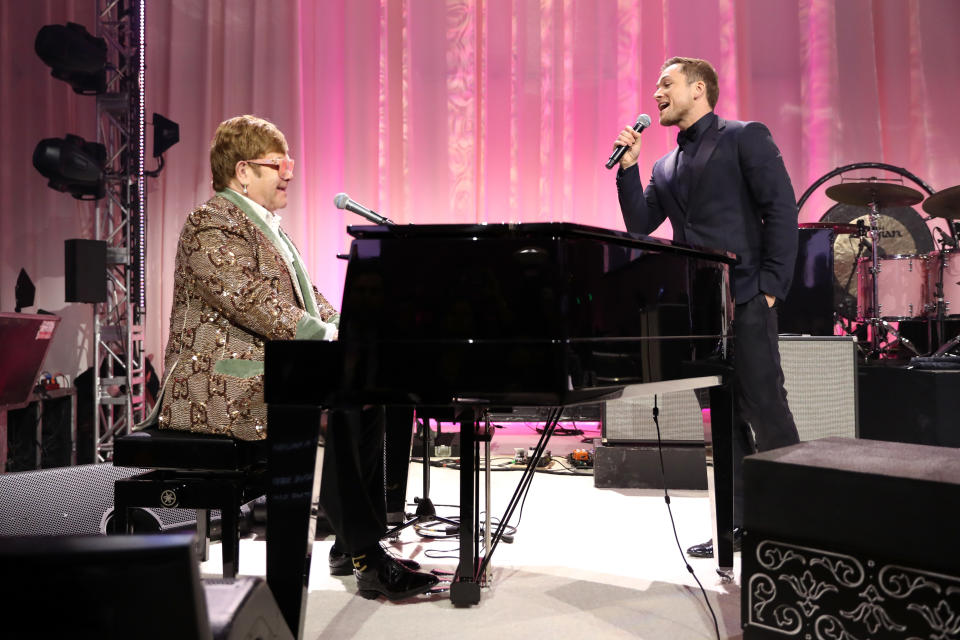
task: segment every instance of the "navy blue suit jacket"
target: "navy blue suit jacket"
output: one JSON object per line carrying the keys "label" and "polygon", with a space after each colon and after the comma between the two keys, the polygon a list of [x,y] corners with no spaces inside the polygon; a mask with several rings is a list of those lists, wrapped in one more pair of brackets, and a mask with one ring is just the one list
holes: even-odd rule
{"label": "navy blue suit jacket", "polygon": [[780,153],[767,127],[760,123],[717,119],[717,126],[706,131],[690,167],[690,190],[686,209],[678,202],[674,184],[678,147],[655,162],[650,182],[645,190],[641,184],[637,165],[617,172],[619,202],[627,231],[649,235],[667,218],[671,221],[675,240],[691,245],[734,252],[741,260],[734,268],[733,289],[736,303],[743,303],[762,292],[783,300],[789,291],[796,257],[798,212],[794,192]]}

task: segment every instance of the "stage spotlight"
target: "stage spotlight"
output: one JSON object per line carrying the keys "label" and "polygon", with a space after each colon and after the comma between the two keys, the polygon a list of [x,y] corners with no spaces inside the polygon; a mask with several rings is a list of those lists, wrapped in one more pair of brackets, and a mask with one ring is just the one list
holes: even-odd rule
{"label": "stage spotlight", "polygon": [[52,68],[51,75],[56,78],[68,82],[76,93],[84,95],[94,95],[106,92],[106,73],[107,47],[104,39],[94,37],[81,25],[69,22],[65,25],[47,25],[41,28],[35,40],[35,51],[45,64]]}
{"label": "stage spotlight", "polygon": [[106,151],[104,145],[86,141],[81,137],[68,134],[65,139],[51,138],[41,140],[36,147],[33,156],[33,165],[45,177],[49,179],[48,186],[59,191],[71,193],[75,198],[84,200],[99,199],[105,196],[104,167],[106,159]]}
{"label": "stage spotlight", "polygon": [[94,95],[106,92],[106,69],[107,47],[104,39],[94,37],[81,25],[69,22],[65,25],[46,25],[38,32],[35,42],[35,51],[44,62],[52,68],[51,75],[69,83],[77,94]]}
{"label": "stage spotlight", "polygon": [[179,125],[159,114],[154,113],[152,123],[154,128],[153,143],[153,157],[160,157],[167,150],[175,144],[179,142]]}
{"label": "stage spotlight", "polygon": [[179,142],[179,125],[159,114],[154,113],[152,123],[154,128],[153,143],[153,157],[159,158],[158,167],[153,171],[145,170],[144,175],[151,177],[158,177],[164,166],[164,162],[163,153],[175,144]]}

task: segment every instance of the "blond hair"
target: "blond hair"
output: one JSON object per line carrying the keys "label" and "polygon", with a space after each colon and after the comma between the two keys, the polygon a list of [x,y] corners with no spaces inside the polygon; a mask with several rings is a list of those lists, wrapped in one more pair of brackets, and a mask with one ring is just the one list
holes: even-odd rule
{"label": "blond hair", "polygon": [[[214,191],[220,191],[226,188],[235,174],[237,162],[259,158],[270,152],[288,153],[287,142],[282,132],[272,122],[250,115],[242,115],[224,121],[218,126],[211,144],[210,160]],[[259,168],[253,167],[255,171]]]}

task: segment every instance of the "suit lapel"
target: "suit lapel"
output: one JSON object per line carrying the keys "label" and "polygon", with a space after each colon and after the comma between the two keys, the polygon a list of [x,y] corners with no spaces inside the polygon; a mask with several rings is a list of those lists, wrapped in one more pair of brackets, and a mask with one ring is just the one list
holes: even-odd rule
{"label": "suit lapel", "polygon": [[704,138],[701,143],[690,167],[690,188],[688,200],[688,205],[695,201],[698,185],[703,172],[704,168],[715,150],[726,124],[725,120],[718,118],[716,128],[709,128],[704,134]]}
{"label": "suit lapel", "polygon": [[280,243],[285,242],[257,215],[249,210],[249,206],[241,197],[230,190],[226,189],[216,194],[227,200],[241,211],[254,225],[267,241],[258,243],[262,250],[270,250],[275,254],[274,258],[279,258],[281,263],[286,265],[291,281],[291,289],[301,308],[310,311],[304,298],[309,294],[305,292],[301,293],[300,287],[293,283],[295,279],[300,283],[297,270],[293,263],[286,260],[279,248]]}
{"label": "suit lapel", "polygon": [[[684,209],[681,205],[677,195],[675,179],[676,177],[676,170],[679,152],[679,146],[673,150],[673,151],[660,165],[662,175],[655,177],[655,181],[659,184],[668,185],[668,188],[661,190],[665,193],[668,194],[672,203],[672,207],[684,214]],[[655,173],[657,168],[655,164]]]}

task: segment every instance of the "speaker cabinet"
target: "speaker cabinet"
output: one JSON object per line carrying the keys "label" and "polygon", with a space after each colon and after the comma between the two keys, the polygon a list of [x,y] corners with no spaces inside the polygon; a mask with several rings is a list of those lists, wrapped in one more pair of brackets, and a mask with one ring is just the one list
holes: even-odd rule
{"label": "speaker cabinet", "polygon": [[146,639],[244,640],[254,638],[266,640],[292,640],[292,634],[264,578],[242,576],[232,580],[202,579],[191,533],[167,535],[73,536],[50,538],[0,538],[0,565],[5,569],[0,586],[0,599],[4,604],[3,638],[67,638],[107,640]]}
{"label": "speaker cabinet", "polygon": [[[801,440],[810,440],[829,436],[856,437],[858,433],[856,341],[853,336],[780,336],[779,347],[789,405],[796,421]],[[604,444],[631,444],[657,442],[657,436],[652,417],[653,400],[652,396],[605,402],[602,432]],[[661,435],[663,442],[703,442],[703,428],[700,405],[696,391],[665,393],[657,397]]]}
{"label": "speaker cabinet", "polygon": [[788,403],[796,423],[801,441],[805,441],[832,436],[853,438],[859,435],[857,399],[857,358],[856,339],[852,336],[780,336],[779,347]]}
{"label": "speaker cabinet", "polygon": [[[0,537],[33,536],[95,535],[105,533],[108,519],[112,513],[114,501],[114,481],[144,472],[140,469],[114,466],[110,464],[97,464],[0,474]],[[145,520],[134,522],[135,528],[142,527],[146,530],[163,531],[195,525],[196,511],[181,509],[143,509],[139,516]]]}
{"label": "speaker cabinet", "polygon": [[65,257],[64,262],[65,284],[65,301],[70,302],[101,303],[106,301],[107,292],[106,287],[107,278],[106,265],[106,242],[97,240],[71,239],[65,241]]}
{"label": "speaker cabinet", "polygon": [[951,508],[960,501],[960,465],[954,448],[828,437],[746,457],[744,464],[744,532],[742,553],[741,612],[745,640],[795,638],[937,638],[955,635],[960,602],[960,556],[954,553],[960,534],[960,519],[952,517]]}
{"label": "speaker cabinet", "polygon": [[[654,404],[654,396],[643,396],[620,400],[621,399],[605,402],[602,423],[602,437],[605,445],[645,443],[657,443],[657,432],[652,415]],[[700,403],[696,392],[691,390],[659,394],[656,399],[659,412],[660,438],[664,443],[682,443],[703,442],[704,432]]]}
{"label": "speaker cabinet", "polygon": [[863,420],[861,438],[950,447],[960,447],[960,431],[957,427],[957,418],[960,414],[960,370],[924,370],[915,368],[865,365],[860,368],[859,375],[860,394],[859,407]]}
{"label": "speaker cabinet", "polygon": [[[780,336],[779,347],[787,397],[802,441],[834,436],[854,438],[858,436],[856,341],[852,336]],[[656,446],[658,434],[651,415],[655,399],[651,396],[609,401],[604,404],[602,427],[602,447],[597,449],[595,461],[595,486],[602,488],[662,488],[659,470],[638,471],[637,465],[660,464]],[[678,489],[706,489],[705,455],[702,448],[704,428],[698,393],[693,391],[665,393],[657,397],[661,439],[664,444],[665,461],[673,467],[666,472],[668,487]],[[700,448],[696,451],[690,447],[698,444]]]}

